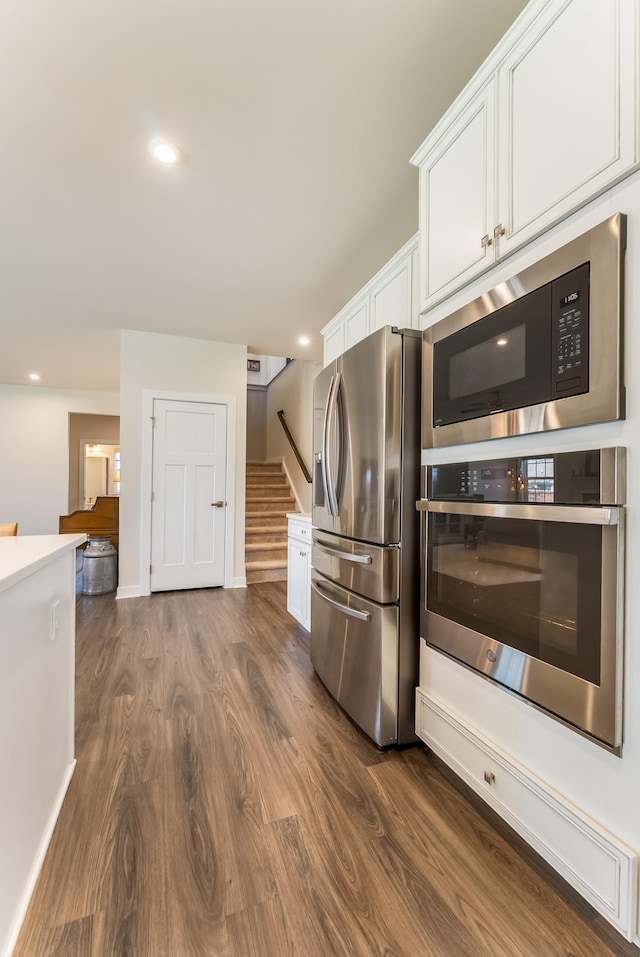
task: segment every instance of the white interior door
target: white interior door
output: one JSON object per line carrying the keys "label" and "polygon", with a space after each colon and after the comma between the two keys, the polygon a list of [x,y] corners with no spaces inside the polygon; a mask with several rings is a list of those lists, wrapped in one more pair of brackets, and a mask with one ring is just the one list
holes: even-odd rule
{"label": "white interior door", "polygon": [[151,591],[220,586],[224,581],[225,532],[226,518],[227,406],[211,403],[154,399],[152,514],[151,539]]}

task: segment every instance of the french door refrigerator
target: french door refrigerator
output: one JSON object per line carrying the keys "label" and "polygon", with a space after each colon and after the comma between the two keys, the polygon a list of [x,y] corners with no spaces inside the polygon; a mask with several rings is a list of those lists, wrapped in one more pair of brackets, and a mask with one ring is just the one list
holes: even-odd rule
{"label": "french door refrigerator", "polygon": [[354,346],[323,370],[314,382],[311,638],[311,660],[316,673],[344,710],[380,748],[414,743],[414,707],[419,641],[419,521],[415,503],[419,497],[421,333],[385,326]]}

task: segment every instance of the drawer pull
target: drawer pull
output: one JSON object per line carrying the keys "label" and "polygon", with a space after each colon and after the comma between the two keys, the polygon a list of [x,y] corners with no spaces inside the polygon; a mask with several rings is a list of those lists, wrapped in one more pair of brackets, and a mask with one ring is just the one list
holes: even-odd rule
{"label": "drawer pull", "polygon": [[330,555],[353,563],[369,565],[372,563],[372,559],[370,555],[361,555],[348,553],[330,547],[315,540],[314,544],[316,548]]}
{"label": "drawer pull", "polygon": [[353,609],[336,601],[328,596],[315,582],[312,582],[312,589],[325,601],[337,610],[351,617],[367,622],[371,621],[371,614],[357,609]]}

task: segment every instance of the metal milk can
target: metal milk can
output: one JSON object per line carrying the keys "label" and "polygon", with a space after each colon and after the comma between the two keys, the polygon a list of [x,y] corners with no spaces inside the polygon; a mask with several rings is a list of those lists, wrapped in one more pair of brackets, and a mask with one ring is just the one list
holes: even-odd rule
{"label": "metal milk can", "polygon": [[117,585],[117,553],[108,536],[90,536],[88,546],[84,549],[82,576],[82,595],[93,595],[102,594],[114,591]]}

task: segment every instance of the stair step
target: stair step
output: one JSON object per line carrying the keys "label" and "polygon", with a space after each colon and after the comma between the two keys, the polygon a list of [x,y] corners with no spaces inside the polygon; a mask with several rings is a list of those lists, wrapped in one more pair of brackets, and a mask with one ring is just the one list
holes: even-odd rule
{"label": "stair step", "polygon": [[246,515],[245,527],[246,531],[252,531],[257,529],[284,530],[286,535],[287,523],[283,516],[273,512],[264,513],[262,512],[253,512]]}
{"label": "stair step", "polygon": [[259,553],[282,550],[283,546],[285,550],[285,554],[279,557],[286,558],[286,551],[287,543],[285,538],[283,545],[278,542],[258,542],[250,543],[245,545],[245,551],[256,555],[256,558]]}
{"label": "stair step", "polygon": [[287,568],[287,561],[280,559],[257,559],[246,562],[246,570],[263,570],[279,568]]}
{"label": "stair step", "polygon": [[255,567],[258,562],[262,568],[267,563],[274,563],[272,567],[279,567],[287,565],[287,545],[283,545],[276,543],[271,545],[267,544],[267,549],[258,552],[251,550],[251,546],[248,546],[246,552],[246,567],[249,568]]}
{"label": "stair step", "polygon": [[289,489],[285,487],[276,489],[265,488],[264,486],[256,486],[252,488],[246,487],[246,500],[250,501],[271,500],[291,500],[292,497]]}
{"label": "stair step", "polygon": [[295,503],[291,500],[287,502],[283,502],[264,500],[257,502],[246,502],[246,515],[258,515],[265,513],[280,514],[281,517],[295,510]]}
{"label": "stair step", "polygon": [[289,513],[296,512],[296,506],[294,498],[262,498],[252,498],[246,501],[247,509],[253,512],[266,511],[271,511],[275,508],[280,508]]}
{"label": "stair step", "polygon": [[276,475],[284,474],[282,466],[280,463],[246,463],[246,471],[247,475],[252,474],[252,475],[261,474],[278,474]]}
{"label": "stair step", "polygon": [[279,482],[277,476],[268,476],[248,475],[246,482],[246,488],[251,489],[256,488],[285,489],[289,488],[285,475]]}
{"label": "stair step", "polygon": [[245,529],[245,534],[259,535],[260,534],[276,534],[287,538],[288,527],[286,522],[274,519],[273,524],[263,523],[265,524],[258,523],[251,525],[247,525]]}
{"label": "stair step", "polygon": [[252,570],[246,572],[246,578],[247,586],[256,583],[283,581],[287,580],[287,568],[276,568],[274,569]]}

